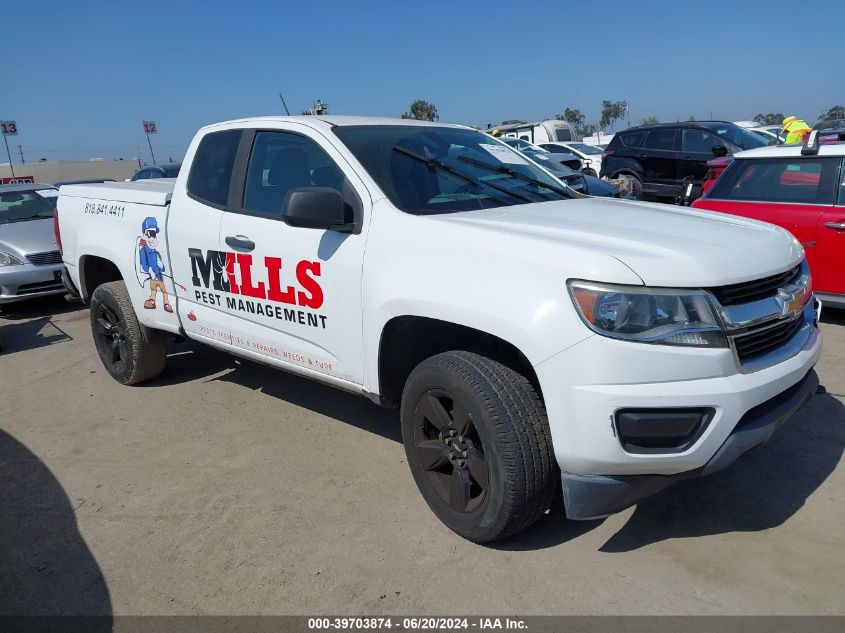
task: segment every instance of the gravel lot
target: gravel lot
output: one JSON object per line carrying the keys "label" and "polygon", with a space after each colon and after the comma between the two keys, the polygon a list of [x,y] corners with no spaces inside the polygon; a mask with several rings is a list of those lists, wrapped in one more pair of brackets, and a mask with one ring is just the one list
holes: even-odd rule
{"label": "gravel lot", "polygon": [[404,460],[396,414],[355,397],[197,345],[173,346],[166,374],[146,386],[122,387],[102,370],[91,341],[87,309],[59,298],[6,309],[0,316],[0,569],[0,613],[173,614],[808,614],[845,614],[845,467],[841,462],[845,437],[845,312],[827,312],[824,323],[825,349],[818,371],[829,393],[818,397],[768,443],[729,469],[707,479],[689,482],[605,521],[575,523],[554,513],[528,532],[491,548],[460,540],[437,521],[418,494]]}

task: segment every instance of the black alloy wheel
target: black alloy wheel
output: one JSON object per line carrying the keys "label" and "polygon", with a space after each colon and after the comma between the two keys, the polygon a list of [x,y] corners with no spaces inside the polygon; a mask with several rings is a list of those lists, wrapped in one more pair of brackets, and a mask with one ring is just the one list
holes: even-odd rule
{"label": "black alloy wheel", "polygon": [[483,445],[467,408],[456,399],[454,395],[440,389],[432,389],[423,394],[414,413],[414,445],[417,458],[431,487],[452,510],[463,513],[473,513],[484,503],[490,476]]}

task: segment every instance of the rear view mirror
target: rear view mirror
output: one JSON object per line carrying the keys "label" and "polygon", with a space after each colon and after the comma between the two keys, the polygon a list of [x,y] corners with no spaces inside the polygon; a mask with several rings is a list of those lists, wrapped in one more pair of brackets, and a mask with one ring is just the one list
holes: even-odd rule
{"label": "rear view mirror", "polygon": [[296,227],[320,229],[351,230],[351,225],[347,224],[344,204],[340,193],[336,189],[325,187],[303,187],[290,190],[283,201],[282,208],[282,218],[286,224]]}
{"label": "rear view mirror", "polygon": [[728,148],[724,145],[717,145],[712,148],[712,152],[715,157],[721,157],[725,156],[729,153]]}

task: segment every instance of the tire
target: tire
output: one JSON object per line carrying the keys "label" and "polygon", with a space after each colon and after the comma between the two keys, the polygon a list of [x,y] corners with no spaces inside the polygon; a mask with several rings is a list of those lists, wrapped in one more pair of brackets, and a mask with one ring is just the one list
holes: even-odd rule
{"label": "tire", "polygon": [[477,543],[489,542],[509,536],[530,526],[545,514],[559,488],[559,473],[555,458],[545,409],[536,391],[526,378],[501,363],[479,355],[462,351],[450,351],[426,359],[412,371],[405,385],[401,406],[402,436],[409,465],[418,488],[435,515],[447,526],[462,537]]}
{"label": "tire", "polygon": [[598,177],[597,173],[594,169],[590,168],[585,168],[583,171],[584,174],[588,176]]}
{"label": "tire", "polygon": [[98,286],[93,292],[90,303],[90,314],[92,333],[96,349],[104,367],[111,377],[125,385],[133,385],[153,378],[161,374],[166,364],[166,341],[160,336],[145,338],[123,281],[114,281]]}
{"label": "tire", "polygon": [[637,200],[643,200],[643,185],[641,180],[636,176],[632,174],[628,173],[621,173],[616,176],[616,178],[625,178],[630,181],[631,185],[631,192]]}

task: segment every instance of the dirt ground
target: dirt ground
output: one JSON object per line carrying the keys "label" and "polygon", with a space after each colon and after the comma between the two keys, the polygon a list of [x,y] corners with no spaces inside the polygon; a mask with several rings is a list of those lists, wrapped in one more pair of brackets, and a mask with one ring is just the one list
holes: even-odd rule
{"label": "dirt ground", "polygon": [[845,439],[845,312],[828,312],[824,321],[825,349],[818,371],[829,393],[818,397],[769,442],[721,474],[681,485],[630,510],[602,521],[576,523],[554,513],[528,532],[493,547],[480,547],[458,538],[437,521],[417,492],[403,457],[397,414],[350,395],[193,344],[173,346],[165,375],[144,386],[122,387],[107,376],[94,352],[86,309],[58,298],[3,311],[0,320],[0,613],[169,614],[845,614],[845,467],[841,461]]}

